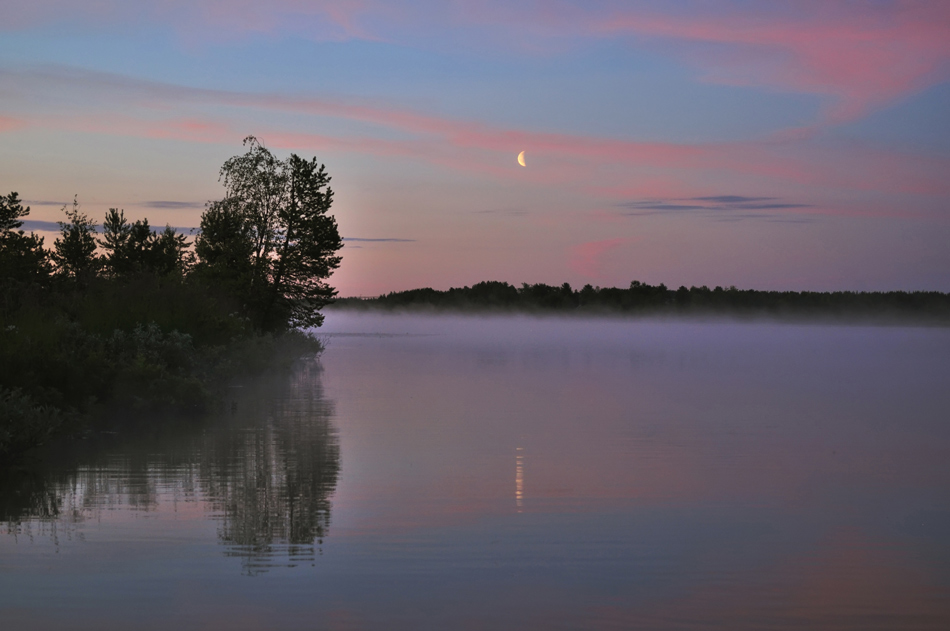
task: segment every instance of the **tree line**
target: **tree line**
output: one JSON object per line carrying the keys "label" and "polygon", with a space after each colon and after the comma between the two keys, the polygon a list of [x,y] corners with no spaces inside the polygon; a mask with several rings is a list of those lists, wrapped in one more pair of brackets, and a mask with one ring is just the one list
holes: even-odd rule
{"label": "tree line", "polygon": [[506,282],[490,281],[443,291],[426,288],[391,293],[373,298],[347,298],[337,300],[337,307],[356,309],[426,309],[460,311],[506,311],[568,313],[615,313],[635,315],[714,315],[744,317],[756,317],[884,320],[888,319],[909,320],[923,323],[950,324],[950,294],[918,291],[866,292],[812,292],[742,290],[732,287],[711,289],[706,286],[672,289],[663,284],[653,285],[634,280],[627,288],[585,286],[578,290],[565,283],[558,286],[525,283],[517,287]]}
{"label": "tree line", "polygon": [[281,161],[253,137],[246,138],[246,152],[226,160],[219,173],[226,195],[206,205],[197,235],[192,239],[168,226],[158,231],[146,219],[130,220],[122,209],[109,208],[100,226],[74,202],[64,208],[59,234],[49,248],[42,237],[21,229],[30,212],[16,192],[0,197],[0,456],[37,443],[72,419],[108,402],[145,408],[200,409],[209,403],[211,384],[218,378],[267,362],[281,346],[316,350],[317,342],[298,333],[300,329],[322,324],[322,309],[337,293],[326,281],[342,260],[337,254],[342,245],[335,218],[329,213],[334,197],[325,165],[293,155]]}

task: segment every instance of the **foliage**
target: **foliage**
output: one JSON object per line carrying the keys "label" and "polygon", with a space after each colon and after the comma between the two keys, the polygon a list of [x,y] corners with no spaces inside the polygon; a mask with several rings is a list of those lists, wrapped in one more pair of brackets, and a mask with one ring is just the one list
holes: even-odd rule
{"label": "foliage", "polygon": [[8,389],[0,386],[0,419],[4,419],[0,426],[0,457],[5,457],[46,441],[50,437],[65,423],[65,416],[62,411],[52,405],[40,403],[19,389]]}
{"label": "foliage", "polygon": [[321,349],[319,342],[293,328],[322,324],[320,310],[336,293],[325,281],[341,261],[336,254],[342,245],[335,220],[329,213],[333,197],[325,167],[293,155],[280,162],[253,137],[247,138],[248,153],[228,159],[221,171],[227,197],[209,205],[202,217],[202,229],[192,253],[187,239],[168,226],[158,233],[143,219],[129,222],[122,209],[108,209],[99,238],[94,221],[79,209],[78,199],[62,210],[66,216],[51,252],[43,248],[43,239],[20,229],[28,212],[15,192],[0,198],[0,455],[16,453],[45,440],[62,426],[62,420],[111,406],[147,410],[201,411],[213,400],[213,393],[223,382],[249,370],[261,370],[286,358]]}
{"label": "foliage", "polygon": [[30,207],[24,208],[16,192],[12,192],[6,196],[0,196],[0,287],[11,282],[31,284],[47,282],[51,271],[48,254],[43,245],[44,239],[32,233],[28,235],[23,233],[21,219],[29,215]]}
{"label": "foliage", "polygon": [[328,212],[334,199],[325,166],[293,155],[281,162],[252,136],[244,140],[248,151],[225,162],[220,173],[226,189],[226,198],[210,204],[202,218],[201,232],[196,241],[197,272],[222,283],[240,298],[244,312],[260,330],[270,331],[302,326],[318,326],[324,321],[319,309],[329,303],[336,292],[325,281],[341,263],[336,253],[342,246],[335,219]]}
{"label": "foliage", "polygon": [[184,274],[191,259],[188,243],[184,235],[177,234],[170,226],[166,226],[163,232],[157,233],[150,227],[147,219],[138,220],[130,224],[121,210],[110,208],[103,223],[103,237],[98,243],[106,253],[103,263],[108,273],[115,277],[146,273],[161,275]]}
{"label": "foliage", "polygon": [[52,258],[56,266],[57,275],[82,282],[87,281],[96,274],[100,266],[100,259],[96,254],[95,223],[86,215],[79,210],[78,198],[74,198],[71,211],[64,205],[63,210],[67,217],[68,221],[59,223],[61,230],[61,236],[55,240]]}
{"label": "foliage", "polygon": [[[140,415],[162,412],[199,413],[213,405],[221,388],[232,378],[272,368],[304,353],[320,351],[320,344],[310,336],[292,330],[279,336],[255,333],[244,320],[228,312],[229,304],[195,286],[182,282],[161,284],[160,279],[141,276],[132,284],[96,279],[82,291],[36,289],[21,292],[17,309],[4,313],[0,335],[0,388],[15,391],[57,412],[9,416],[0,408],[0,433],[6,432],[5,448],[12,454],[45,440],[62,425],[58,419],[77,414],[102,413],[114,409],[137,410]],[[33,431],[43,423],[45,418],[50,424],[48,432]],[[19,407],[28,411],[32,407],[24,403]]]}
{"label": "foliage", "polygon": [[29,207],[23,208],[17,192],[12,192],[6,196],[0,196],[0,231],[6,232],[16,230],[22,227],[22,222],[20,219],[28,215],[30,211]]}
{"label": "foliage", "polygon": [[195,269],[195,274],[206,285],[220,288],[233,297],[245,312],[253,311],[256,285],[253,258],[255,254],[250,224],[245,220],[236,201],[226,199],[209,205],[201,219],[201,231],[195,241],[195,253],[198,260]]}

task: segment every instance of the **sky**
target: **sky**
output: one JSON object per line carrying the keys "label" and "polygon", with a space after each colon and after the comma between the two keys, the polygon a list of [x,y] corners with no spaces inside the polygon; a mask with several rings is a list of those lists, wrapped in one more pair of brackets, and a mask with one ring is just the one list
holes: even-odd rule
{"label": "sky", "polygon": [[335,194],[334,213],[345,241],[342,264],[330,281],[346,297],[430,286],[441,290],[486,280],[623,287],[635,279],[653,284],[791,290],[950,290],[950,3],[897,1],[585,1],[171,0],[0,0],[0,194],[16,190],[31,208],[29,227],[52,241],[64,205],[77,198],[82,210],[98,220],[113,206],[157,226],[198,227],[205,203],[223,196],[218,170],[251,134],[281,158],[294,153],[326,164]]}

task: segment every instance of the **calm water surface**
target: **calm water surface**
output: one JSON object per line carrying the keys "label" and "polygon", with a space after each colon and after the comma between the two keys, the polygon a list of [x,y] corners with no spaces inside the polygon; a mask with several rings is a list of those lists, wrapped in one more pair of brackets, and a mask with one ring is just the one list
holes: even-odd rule
{"label": "calm water surface", "polygon": [[284,378],[269,378],[234,389],[225,413],[199,422],[131,423],[115,433],[96,433],[74,448],[53,450],[29,470],[0,478],[0,626],[5,629],[768,629],[950,629],[950,331],[943,329],[546,319],[383,316],[329,313],[326,353]]}

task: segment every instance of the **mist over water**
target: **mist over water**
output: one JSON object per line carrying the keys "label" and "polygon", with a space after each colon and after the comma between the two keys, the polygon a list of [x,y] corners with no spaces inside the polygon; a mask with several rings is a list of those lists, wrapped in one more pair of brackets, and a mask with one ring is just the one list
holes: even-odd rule
{"label": "mist over water", "polygon": [[0,483],[0,617],[21,629],[202,628],[256,629],[635,628],[863,628],[942,629],[950,625],[950,458],[950,329],[555,318],[386,315],[330,311],[320,332],[328,344],[318,363],[304,364],[289,377],[244,385],[218,418],[94,437]]}

